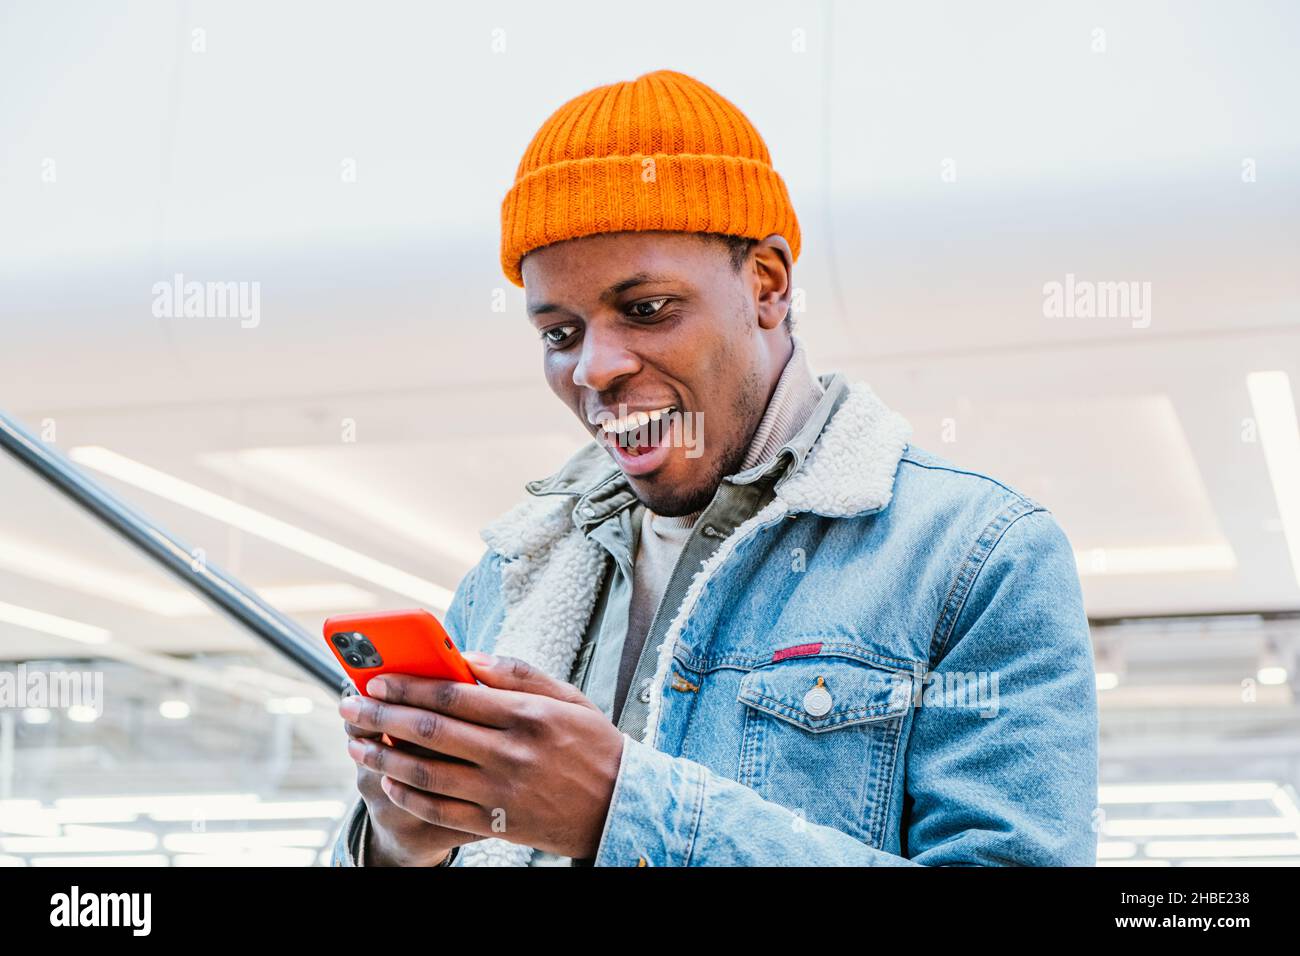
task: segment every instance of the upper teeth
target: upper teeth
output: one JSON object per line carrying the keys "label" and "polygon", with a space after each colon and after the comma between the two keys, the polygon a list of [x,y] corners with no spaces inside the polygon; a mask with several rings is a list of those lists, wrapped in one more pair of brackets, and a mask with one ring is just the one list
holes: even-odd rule
{"label": "upper teeth", "polygon": [[656,421],[673,410],[673,405],[655,410],[630,413],[622,418],[612,418],[600,422],[601,427],[605,433],[620,433],[641,427],[652,421]]}

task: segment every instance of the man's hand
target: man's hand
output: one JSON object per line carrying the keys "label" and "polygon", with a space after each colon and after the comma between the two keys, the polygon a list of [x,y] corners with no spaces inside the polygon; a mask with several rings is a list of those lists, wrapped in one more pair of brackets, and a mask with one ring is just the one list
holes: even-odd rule
{"label": "man's hand", "polygon": [[366,688],[375,700],[352,696],[339,705],[344,718],[363,731],[417,744],[427,753],[407,753],[373,738],[363,741],[360,766],[386,778],[385,797],[405,812],[436,827],[465,836],[494,837],[579,859],[596,857],[622,755],[623,735],[594,704],[569,684],[551,678],[520,660],[466,652],[464,656],[482,685],[390,674],[373,679]]}
{"label": "man's hand", "polygon": [[361,728],[351,723],[345,723],[349,753],[358,763],[357,787],[365,803],[369,821],[367,846],[365,850],[366,864],[373,866],[432,866],[442,862],[453,847],[482,839],[478,836],[433,825],[403,810],[388,797],[382,775],[362,764],[361,757],[366,746],[380,741],[381,735]]}

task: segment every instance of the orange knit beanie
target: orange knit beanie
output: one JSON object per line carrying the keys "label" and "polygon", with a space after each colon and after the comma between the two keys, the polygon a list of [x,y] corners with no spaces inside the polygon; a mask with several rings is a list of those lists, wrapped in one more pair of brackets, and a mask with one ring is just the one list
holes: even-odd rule
{"label": "orange knit beanie", "polygon": [[629,81],[598,87],[567,102],[549,117],[528,145],[502,206],[501,263],[506,276],[518,287],[523,285],[519,262],[531,250],[564,240],[605,232],[656,230],[721,233],[759,239],[778,233],[786,239],[796,261],[800,251],[800,229],[784,183],[773,167],[765,142],[740,110],[708,86],[678,71],[658,70]]}

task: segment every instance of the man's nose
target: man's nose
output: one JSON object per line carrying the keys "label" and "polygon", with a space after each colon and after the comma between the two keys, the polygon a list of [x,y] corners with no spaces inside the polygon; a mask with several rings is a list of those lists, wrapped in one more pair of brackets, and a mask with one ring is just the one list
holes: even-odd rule
{"label": "man's nose", "polygon": [[620,339],[615,336],[594,331],[589,326],[583,337],[579,358],[573,373],[573,381],[575,385],[603,392],[607,391],[620,379],[636,372],[639,367],[639,361]]}

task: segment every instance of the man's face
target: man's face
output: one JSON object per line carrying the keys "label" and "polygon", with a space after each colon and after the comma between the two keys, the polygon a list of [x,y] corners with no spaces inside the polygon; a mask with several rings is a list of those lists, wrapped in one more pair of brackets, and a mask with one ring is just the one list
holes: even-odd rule
{"label": "man's face", "polygon": [[[775,335],[785,340],[784,330],[771,328],[766,313],[782,307],[785,293],[778,289],[778,305],[765,305],[763,269],[733,270],[726,246],[690,234],[673,232],[620,232],[568,240],[532,251],[522,264],[530,320],[541,335],[547,383],[621,467],[636,495],[655,513],[685,515],[706,507],[723,477],[737,471],[771,393]],[[662,416],[636,428],[637,414]]]}

